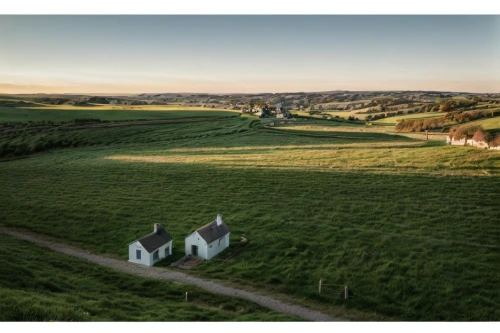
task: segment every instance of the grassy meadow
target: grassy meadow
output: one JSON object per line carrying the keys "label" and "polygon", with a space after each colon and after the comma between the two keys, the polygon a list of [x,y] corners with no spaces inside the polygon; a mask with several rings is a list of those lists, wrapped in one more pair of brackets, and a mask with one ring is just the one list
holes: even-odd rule
{"label": "grassy meadow", "polygon": [[[468,147],[453,147],[389,133],[350,131],[341,126],[321,128],[310,122],[307,129],[279,127],[275,129],[259,128],[250,116],[191,123],[26,133],[7,140],[23,140],[31,145],[50,136],[75,143],[64,149],[48,149],[29,158],[0,163],[1,225],[47,234],[95,251],[127,259],[127,244],[152,230],[153,223],[161,222],[173,235],[173,252],[182,257],[184,237],[194,229],[211,221],[220,212],[231,230],[231,247],[217,257],[194,268],[189,273],[290,296],[300,302],[317,306],[334,315],[341,313],[351,319],[381,318],[396,320],[497,320],[500,316],[500,227],[499,223],[500,153]],[[348,285],[352,297],[345,302],[339,295],[344,285]],[[319,278],[327,285],[318,296]],[[244,235],[250,242],[243,244],[238,241]],[[238,254],[230,260],[224,260],[237,250]]]}
{"label": "grassy meadow", "polygon": [[[0,321],[263,321],[292,321],[298,318],[277,313],[261,307],[253,303],[233,298],[215,295],[192,286],[131,276],[113,271],[82,260],[72,258],[15,238],[0,234],[0,297],[2,301],[0,305]],[[185,302],[185,292],[188,292],[189,301]],[[16,252],[15,261],[11,254]]]}
{"label": "grassy meadow", "polygon": [[137,120],[141,119],[146,120],[174,119],[184,117],[213,117],[236,116],[240,113],[234,111],[200,108],[157,106],[112,106],[80,107],[64,105],[51,105],[49,106],[25,108],[7,107],[0,106],[0,123],[11,122],[22,122],[35,121],[33,122],[50,121],[57,122],[70,121],[76,119],[100,119],[104,121]]}
{"label": "grassy meadow", "polygon": [[381,119],[374,121],[373,122],[373,123],[394,125],[401,121],[401,120],[414,119],[432,118],[441,117],[446,114],[443,112],[428,112],[424,113],[412,114],[407,114],[391,117]]}
{"label": "grassy meadow", "polygon": [[474,125],[481,125],[485,130],[490,131],[496,132],[500,131],[500,117],[494,117],[492,118],[488,118],[469,122],[469,124]]}

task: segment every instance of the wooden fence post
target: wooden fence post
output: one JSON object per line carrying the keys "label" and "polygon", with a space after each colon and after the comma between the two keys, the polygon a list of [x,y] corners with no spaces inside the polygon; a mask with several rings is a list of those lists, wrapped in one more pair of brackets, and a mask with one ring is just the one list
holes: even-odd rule
{"label": "wooden fence post", "polygon": [[185,295],[185,300],[187,303],[188,299],[188,292],[186,292]]}
{"label": "wooden fence post", "polygon": [[347,298],[348,300],[348,286],[345,286],[344,295],[346,300]]}
{"label": "wooden fence post", "polygon": [[321,294],[322,283],[322,279],[320,279],[319,282],[319,294]]}

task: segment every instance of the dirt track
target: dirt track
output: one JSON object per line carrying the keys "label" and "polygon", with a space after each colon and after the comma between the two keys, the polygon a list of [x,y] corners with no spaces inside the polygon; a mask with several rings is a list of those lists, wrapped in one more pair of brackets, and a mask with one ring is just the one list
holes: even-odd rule
{"label": "dirt track", "polygon": [[307,320],[318,321],[341,321],[341,319],[335,318],[317,311],[312,310],[296,305],[285,303],[274,298],[235,288],[224,286],[216,282],[195,277],[189,275],[184,273],[162,268],[149,267],[131,263],[129,262],[91,253],[87,251],[65,244],[53,241],[41,236],[29,233],[16,231],[6,228],[0,228],[0,232],[17,238],[32,242],[55,251],[78,258],[87,260],[98,265],[105,266],[118,271],[142,277],[173,281],[181,283],[194,285],[205,290],[218,294],[242,298],[256,303],[260,305],[279,312],[298,316]]}

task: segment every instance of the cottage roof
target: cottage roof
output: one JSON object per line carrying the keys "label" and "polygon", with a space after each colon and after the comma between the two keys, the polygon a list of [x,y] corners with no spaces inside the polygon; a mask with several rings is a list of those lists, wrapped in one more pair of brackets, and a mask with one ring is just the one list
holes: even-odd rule
{"label": "cottage roof", "polygon": [[204,226],[197,229],[196,230],[201,237],[209,244],[218,239],[224,236],[230,232],[230,231],[227,225],[220,219],[221,224],[218,224],[216,220]]}
{"label": "cottage roof", "polygon": [[474,136],[472,138],[473,140],[478,142],[483,141],[487,141],[486,136],[486,134],[484,130],[478,129],[474,134]]}
{"label": "cottage roof", "polygon": [[150,253],[154,251],[172,240],[172,236],[168,233],[160,223],[155,231],[149,234],[138,239],[142,246]]}

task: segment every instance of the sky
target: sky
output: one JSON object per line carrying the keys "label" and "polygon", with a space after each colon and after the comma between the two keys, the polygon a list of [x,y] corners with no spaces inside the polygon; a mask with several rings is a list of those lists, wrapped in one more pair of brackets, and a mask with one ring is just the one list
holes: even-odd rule
{"label": "sky", "polygon": [[278,16],[274,15],[254,16],[215,15],[193,16],[67,16],[16,16],[0,15],[0,93],[151,93],[174,92],[231,93],[287,92],[343,90],[430,90],[500,93],[500,16],[411,16],[407,15],[389,16],[376,15],[340,16]]}

